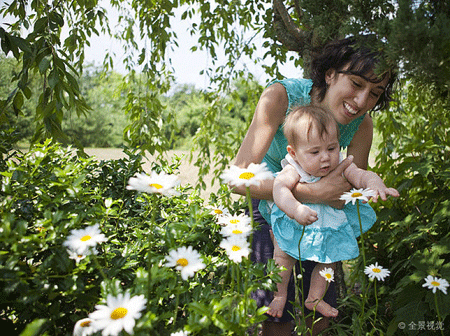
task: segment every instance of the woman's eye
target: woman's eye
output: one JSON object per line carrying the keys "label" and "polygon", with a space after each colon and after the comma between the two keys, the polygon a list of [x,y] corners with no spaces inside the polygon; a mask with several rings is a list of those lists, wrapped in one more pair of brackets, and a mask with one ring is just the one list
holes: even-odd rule
{"label": "woman's eye", "polygon": [[370,92],[371,95],[376,98],[379,98],[381,94],[380,94],[376,92]]}
{"label": "woman's eye", "polygon": [[357,87],[362,87],[362,85],[361,84],[357,82],[352,80],[353,85],[355,85]]}

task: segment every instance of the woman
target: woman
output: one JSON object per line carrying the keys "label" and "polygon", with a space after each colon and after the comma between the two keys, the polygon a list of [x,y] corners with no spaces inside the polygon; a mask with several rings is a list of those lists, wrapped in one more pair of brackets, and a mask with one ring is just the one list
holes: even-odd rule
{"label": "woman", "polygon": [[[282,127],[285,117],[295,105],[312,105],[317,106],[334,115],[339,125],[341,135],[340,142],[341,148],[347,148],[347,154],[353,156],[353,161],[359,168],[366,169],[373,136],[373,123],[367,112],[384,108],[388,104],[396,76],[393,72],[385,72],[381,75],[376,75],[375,70],[381,56],[367,47],[362,46],[354,37],[328,44],[320,54],[313,58],[311,65],[311,79],[287,79],[271,83],[261,95],[250,126],[236,157],[235,165],[245,168],[251,163],[266,162],[270,170],[275,173],[281,170],[281,160],[285,157],[287,141],[283,134]],[[265,200],[272,200],[273,181],[266,181],[258,186],[251,186],[250,191],[253,199],[254,219],[261,224],[253,235],[252,261],[265,263],[273,257],[273,245],[270,235],[270,209]],[[345,192],[351,189],[351,185],[343,178],[342,173],[352,161],[346,159],[328,176],[313,184],[297,184],[293,191],[296,198],[303,203],[323,203],[339,208],[344,204],[338,198]],[[263,324],[263,335],[291,335],[292,323],[292,305],[286,304],[282,318],[269,318]],[[253,295],[259,306],[268,306],[273,298],[273,293],[260,290]],[[309,287],[310,273],[314,267],[314,263],[303,263],[305,292]],[[328,326],[328,319],[324,318],[315,325],[314,335]],[[336,298],[334,286],[330,286],[325,300],[335,304]],[[294,301],[294,288],[292,280],[288,292],[288,301]],[[234,192],[245,196],[245,188],[235,188]]]}

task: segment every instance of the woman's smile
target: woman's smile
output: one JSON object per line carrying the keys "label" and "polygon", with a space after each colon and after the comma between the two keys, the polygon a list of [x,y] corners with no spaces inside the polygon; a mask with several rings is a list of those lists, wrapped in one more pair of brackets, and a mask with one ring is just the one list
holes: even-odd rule
{"label": "woman's smile", "polygon": [[358,112],[358,110],[354,108],[349,104],[346,102],[344,102],[344,107],[350,115],[356,115]]}

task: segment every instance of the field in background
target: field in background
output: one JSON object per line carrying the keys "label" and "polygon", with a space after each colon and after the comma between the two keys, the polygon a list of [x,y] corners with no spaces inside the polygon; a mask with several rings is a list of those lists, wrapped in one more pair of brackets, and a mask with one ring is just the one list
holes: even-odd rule
{"label": "field in background", "polygon": [[[178,175],[182,184],[188,183],[193,186],[196,185],[198,178],[198,168],[189,162],[189,150],[171,150],[166,153],[165,157],[170,162],[172,157],[177,156],[181,158],[181,163],[179,173]],[[85,148],[85,152],[89,155],[95,157],[99,160],[119,159],[127,156],[120,148]],[[208,198],[210,193],[217,191],[219,184],[216,180],[214,186],[211,186],[212,174],[208,174],[204,179],[208,189],[201,191],[202,197]],[[150,173],[150,169],[152,156],[148,155],[146,163],[142,166],[146,173]]]}
{"label": "field in background", "polygon": [[[181,158],[181,163],[179,172],[179,176],[182,184],[188,183],[193,186],[197,185],[198,176],[198,168],[193,165],[193,163],[189,163],[189,150],[171,150],[166,152],[165,157],[170,162],[172,157],[177,156]],[[85,148],[85,152],[89,155],[95,157],[99,160],[119,159],[127,156],[120,148]],[[204,179],[208,189],[200,191],[203,198],[208,198],[211,192],[216,192],[219,186],[219,182],[216,180],[213,186],[211,186],[212,174],[208,174]],[[377,147],[377,138],[375,138],[371,153],[369,159],[369,167],[373,167],[375,163],[374,160],[376,156],[375,151]],[[150,172],[151,164],[153,157],[149,154],[146,161],[143,166],[143,168],[146,173]]]}

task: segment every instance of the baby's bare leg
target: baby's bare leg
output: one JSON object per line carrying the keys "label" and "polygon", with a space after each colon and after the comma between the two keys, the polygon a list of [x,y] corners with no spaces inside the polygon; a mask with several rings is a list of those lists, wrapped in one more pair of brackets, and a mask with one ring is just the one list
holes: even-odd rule
{"label": "baby's bare leg", "polygon": [[290,256],[280,249],[275,238],[274,241],[274,259],[278,266],[282,266],[287,269],[279,273],[282,279],[281,283],[277,283],[277,292],[274,293],[274,298],[270,304],[267,314],[274,317],[282,317],[284,308],[287,300],[287,290],[292,270],[295,264],[296,260]]}
{"label": "baby's bare leg", "polygon": [[304,306],[311,310],[315,309],[323,315],[327,317],[336,317],[338,314],[338,310],[334,308],[324,301],[322,299],[326,292],[327,286],[327,281],[318,273],[325,268],[331,268],[335,271],[335,263],[329,264],[322,264],[318,263],[315,267],[312,273],[311,278],[311,283],[307,299]]}

